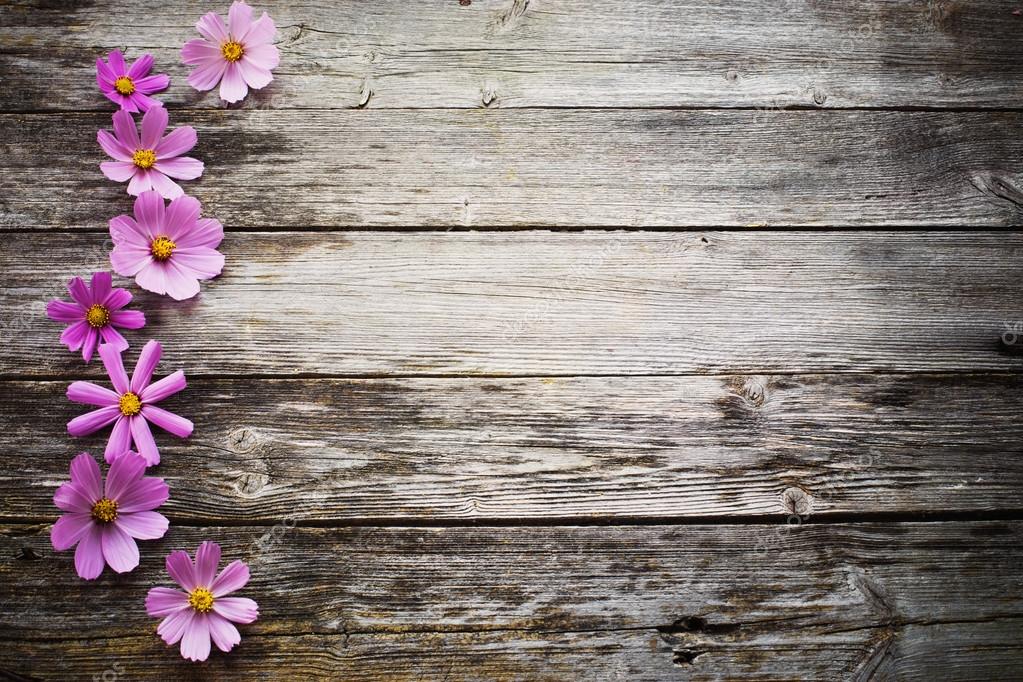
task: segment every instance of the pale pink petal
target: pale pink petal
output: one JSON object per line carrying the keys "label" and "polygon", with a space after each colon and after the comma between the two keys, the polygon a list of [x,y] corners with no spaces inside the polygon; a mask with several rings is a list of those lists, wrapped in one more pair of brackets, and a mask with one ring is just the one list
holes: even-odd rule
{"label": "pale pink petal", "polygon": [[[173,199],[183,195],[183,189],[176,183],[169,179],[167,175],[160,170],[161,163],[159,161],[149,173],[149,179],[153,188],[161,194],[165,199]],[[177,159],[166,162],[171,163]]]}
{"label": "pale pink petal", "polygon": [[154,107],[145,113],[142,119],[142,137],[141,135],[142,148],[152,150],[156,148],[166,129],[168,124],[168,114],[166,108],[162,107]]}
{"label": "pale pink petal", "polygon": [[144,389],[140,395],[143,401],[150,404],[158,402],[186,388],[187,384],[183,370],[177,370],[171,374],[153,383]]}
{"label": "pale pink petal", "polygon": [[250,572],[248,566],[243,562],[239,560],[235,560],[225,567],[213,581],[210,590],[215,597],[222,597],[244,587],[248,582],[250,578]]}
{"label": "pale pink petal", "polygon": [[[148,191],[139,195],[135,201],[133,209],[139,227],[143,230],[139,232],[153,237],[162,234],[166,211],[164,202],[159,193],[155,191]],[[147,249],[150,244],[146,243]]]}
{"label": "pale pink petal", "polygon": [[174,581],[187,591],[191,592],[194,588],[198,586],[195,575],[194,566],[187,552],[180,550],[175,550],[166,557],[165,564],[168,573]]}
{"label": "pale pink petal", "polygon": [[218,543],[210,541],[204,541],[199,546],[196,552],[195,561],[195,571],[194,575],[198,585],[209,587],[216,576],[217,568],[221,555],[221,549]]}
{"label": "pale pink petal", "polygon": [[187,65],[196,65],[204,63],[210,60],[224,60],[219,44],[202,39],[193,39],[185,43],[181,50],[181,54],[182,62]]}
{"label": "pale pink petal", "polygon": [[104,344],[108,344],[122,351],[127,350],[129,345],[125,338],[111,325],[107,325],[98,329]]}
{"label": "pale pink petal", "polygon": [[210,218],[200,218],[197,222],[195,228],[187,234],[182,236],[176,241],[179,248],[206,247],[215,249],[222,242],[224,235],[223,225],[217,220]]}
{"label": "pale pink petal", "polygon": [[144,460],[136,454],[131,454],[126,450],[111,462],[107,475],[104,492],[106,498],[117,501],[144,475],[146,468]]}
{"label": "pale pink petal", "polygon": [[197,134],[195,130],[192,126],[183,126],[172,131],[160,140],[155,149],[158,159],[162,160],[179,156],[192,149],[197,142]]}
{"label": "pale pink petal", "polygon": [[130,384],[130,390],[139,395],[145,387],[149,385],[153,373],[162,355],[162,347],[160,343],[155,340],[150,340],[144,346],[141,351],[133,372]]}
{"label": "pale pink petal", "polygon": [[239,101],[245,97],[248,91],[248,88],[236,62],[229,64],[226,69],[220,85],[220,97],[225,101],[231,103]]}
{"label": "pale pink petal", "polygon": [[53,299],[47,305],[46,312],[49,319],[60,322],[77,322],[82,320],[87,310],[79,304],[62,301],[58,299]]}
{"label": "pale pink petal", "polygon": [[118,140],[124,147],[132,152],[140,148],[140,141],[137,128],[131,113],[123,110],[114,113],[112,119],[114,132]]}
{"label": "pale pink petal", "polygon": [[154,60],[151,54],[146,53],[140,56],[128,69],[126,74],[136,82],[150,72],[153,66]]}
{"label": "pale pink petal", "polygon": [[186,235],[194,229],[201,210],[200,202],[192,196],[184,195],[172,201],[167,207],[164,234],[173,241],[178,242],[182,235]]}
{"label": "pale pink petal", "polygon": [[131,451],[131,437],[130,424],[131,418],[120,415],[115,422],[107,443],[104,453],[104,459],[109,464],[113,463],[116,459]]}
{"label": "pale pink petal", "polygon": [[169,526],[169,522],[163,515],[153,511],[120,514],[114,522],[118,526],[134,539],[147,540],[158,539],[164,536]]}
{"label": "pale pink petal", "polygon": [[230,622],[214,612],[206,615],[208,621],[210,637],[219,649],[224,652],[229,652],[234,646],[240,642],[241,637],[236,627]]}
{"label": "pale pink petal", "polygon": [[[248,54],[256,47],[262,47],[266,44],[272,42],[276,34],[276,28],[274,23],[270,16],[264,11],[262,15],[257,21],[253,22],[244,38],[245,53]],[[272,66],[267,68],[277,67],[276,61]]]}
{"label": "pale pink petal", "polygon": [[138,196],[153,189],[153,185],[151,177],[152,174],[150,170],[137,169],[131,179],[127,188],[127,193],[133,196]]}
{"label": "pale pink petal", "polygon": [[132,162],[132,155],[134,150],[130,150],[125,146],[106,130],[99,130],[97,133],[97,141],[105,153],[112,158],[121,162]]}
{"label": "pale pink petal", "polygon": [[252,8],[244,2],[234,1],[229,9],[228,20],[228,31],[230,36],[235,40],[239,42],[243,40],[252,23]]}
{"label": "pale pink petal", "polygon": [[67,424],[68,433],[72,436],[79,437],[90,434],[100,429],[114,421],[121,414],[118,406],[110,406],[101,408],[87,413],[73,419]]}
{"label": "pale pink petal", "polygon": [[240,597],[223,597],[214,599],[213,611],[233,622],[238,623],[247,624],[255,621],[258,616],[258,606],[252,599]]}
{"label": "pale pink petal", "polygon": [[129,310],[119,310],[111,313],[111,324],[124,329],[139,329],[145,326],[145,316],[141,311]]}
{"label": "pale pink petal", "polygon": [[196,616],[196,612],[190,608],[178,611],[167,616],[160,624],[157,629],[157,633],[168,645],[172,645],[180,641],[185,631],[192,619]]}
{"label": "pale pink petal", "polygon": [[184,635],[181,641],[181,653],[183,658],[194,661],[204,661],[209,657],[211,643],[208,626],[208,620],[204,614],[195,613],[191,621],[186,625]]}
{"label": "pale pink petal", "polygon": [[126,215],[120,215],[110,220],[108,224],[111,237],[115,244],[132,244],[137,246],[141,246],[147,249],[153,237],[145,227],[140,225],[133,217]]}
{"label": "pale pink petal", "polygon": [[260,45],[247,45],[243,57],[243,61],[246,60],[255,66],[269,71],[275,68],[279,65],[280,55],[278,48],[274,45],[270,44],[262,44]]}
{"label": "pale pink petal", "polygon": [[155,477],[143,477],[132,485],[119,499],[119,511],[123,513],[131,513],[154,510],[165,503],[169,497],[169,487],[163,479]]}
{"label": "pale pink petal", "polygon": [[138,169],[134,164],[129,161],[111,161],[107,162],[101,162],[100,167],[101,171],[106,178],[115,182],[124,182],[129,180],[133,180],[141,173],[137,173]]}
{"label": "pale pink petal", "polygon": [[105,524],[102,530],[102,552],[107,564],[117,573],[124,573],[134,570],[139,564],[139,552],[137,544],[133,538],[116,523]]}
{"label": "pale pink petal", "polygon": [[221,273],[225,260],[224,255],[215,250],[204,247],[189,247],[187,248],[180,248],[175,251],[172,258],[173,263],[198,279],[209,279],[215,277]]}
{"label": "pale pink petal", "polygon": [[165,276],[166,269],[163,264],[152,260],[137,271],[136,278],[136,282],[139,286],[148,291],[159,294],[165,294],[167,291],[166,274]]}
{"label": "pale pink petal", "polygon": [[132,436],[137,452],[144,458],[149,466],[154,466],[160,463],[160,456],[151,431],[145,418],[138,415],[130,419],[130,424]]}
{"label": "pale pink petal", "polygon": [[213,89],[221,80],[226,70],[229,63],[223,57],[205,62],[192,71],[187,78],[187,82],[195,89],[201,91],[207,91]]}
{"label": "pale pink petal", "polygon": [[94,525],[91,515],[91,505],[89,505],[88,510],[80,513],[69,513],[60,517],[51,529],[51,544],[56,551],[65,551],[81,541],[83,537]]}
{"label": "pale pink petal", "polygon": [[54,495],[53,501],[56,506],[63,511],[84,514],[90,514],[92,507],[97,499],[88,497],[81,488],[73,483],[63,483],[57,490]]}
{"label": "pale pink petal", "polygon": [[183,438],[190,436],[193,430],[193,424],[190,420],[186,419],[154,405],[144,405],[140,414],[152,423],[166,431],[176,436]]}
{"label": "pale pink petal", "polygon": [[257,64],[247,56],[236,62],[242,77],[248,86],[253,89],[261,89],[270,83],[273,79],[271,72],[267,69]]}
{"label": "pale pink petal", "polygon": [[98,406],[118,406],[119,395],[107,388],[99,386],[90,382],[81,381],[77,381],[70,384],[67,389],[66,395],[69,400],[79,403]]}
{"label": "pale pink petal", "polygon": [[100,346],[99,353],[101,358],[115,390],[120,396],[129,391],[129,384],[128,377],[123,365],[123,361],[121,352],[111,347]]}
{"label": "pale pink petal", "polygon": [[[170,177],[181,180],[189,180],[197,178],[202,175],[204,168],[204,163],[191,157],[177,157],[175,158],[160,160],[154,165],[154,169]],[[172,198],[180,196],[180,192],[174,197],[167,197]]]}
{"label": "pale pink petal", "polygon": [[196,277],[175,264],[173,258],[165,263],[164,277],[168,296],[169,295],[176,300],[184,300],[192,297],[198,294],[200,289],[198,281]]}
{"label": "pale pink petal", "polygon": [[210,12],[199,19],[196,25],[197,31],[207,39],[219,45],[219,44],[228,40],[228,35],[227,28],[220,16],[214,12]]}
{"label": "pale pink petal", "polygon": [[78,543],[75,554],[75,566],[78,574],[82,579],[91,580],[97,578],[102,572],[104,565],[104,559],[102,549],[102,528],[97,524],[92,524],[89,529],[82,537]]}
{"label": "pale pink petal", "polygon": [[188,607],[188,594],[179,590],[162,587],[154,587],[149,590],[145,602],[147,615],[154,617],[164,617]]}
{"label": "pale pink petal", "polygon": [[68,347],[72,351],[79,350],[90,337],[90,332],[93,328],[85,321],[79,321],[65,328],[60,336],[60,342]]}
{"label": "pale pink petal", "polygon": [[154,262],[149,247],[142,247],[126,244],[115,245],[110,255],[111,266],[118,274],[128,277],[135,275],[146,266]]}
{"label": "pale pink petal", "polygon": [[70,474],[71,482],[86,496],[98,501],[102,494],[102,479],[99,466],[92,456],[84,452],[77,455],[70,463]]}

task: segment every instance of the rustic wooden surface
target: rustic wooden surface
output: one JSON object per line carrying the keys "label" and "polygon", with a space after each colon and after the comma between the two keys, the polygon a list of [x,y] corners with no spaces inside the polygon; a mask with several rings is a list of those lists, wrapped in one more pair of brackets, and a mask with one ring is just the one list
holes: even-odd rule
{"label": "rustic wooden surface", "polygon": [[[0,650],[0,678],[18,680],[240,679],[449,680],[1015,680],[1023,662],[1023,231],[1023,75],[1022,8],[1008,0],[707,0],[538,0],[273,2],[283,60],[272,86],[231,107],[188,87],[176,54],[209,2],[0,0]],[[207,174],[185,188],[227,226],[225,273],[182,304],[133,290],[150,323],[130,341],[158,338],[166,345],[161,371],[186,370],[190,388],[167,404],[197,423],[191,440],[160,437],[172,525],[164,540],[144,544],[139,570],[85,584],[49,542],[53,492],[77,450],[101,451],[104,438],[68,439],[64,424],[83,410],[63,397],[69,380],[103,377],[57,344],[59,330],[42,312],[70,276],[107,267],[107,219],[131,209],[130,197],[100,174],[95,129],[108,126],[112,106],[95,91],[93,61],[113,48],[152,52],[174,83],[164,95],[173,125],[194,125]],[[263,611],[235,652],[192,665],[163,645],[141,606],[148,587],[166,584],[162,556],[210,537],[253,565],[252,595]],[[999,340],[1020,323],[1020,345]]]}

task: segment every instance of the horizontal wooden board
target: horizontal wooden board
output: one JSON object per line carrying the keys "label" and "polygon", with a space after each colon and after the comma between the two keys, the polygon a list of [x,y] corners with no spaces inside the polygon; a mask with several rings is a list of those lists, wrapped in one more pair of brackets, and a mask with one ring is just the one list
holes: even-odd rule
{"label": "horizontal wooden board", "polygon": [[[4,526],[0,540],[0,670],[49,678],[69,671],[101,673],[119,663],[125,677],[162,678],[203,674],[242,680],[288,670],[300,676],[358,679],[462,678],[471,679],[562,679],[584,665],[585,679],[927,679],[955,672],[956,679],[1006,679],[1023,661],[1019,635],[1023,595],[1015,578],[1023,553],[1023,526],[1018,521],[953,524],[889,524],[782,526],[717,526],[410,529],[406,528],[288,529],[263,541],[264,527],[171,528],[168,539],[145,544],[142,567],[133,573],[88,584],[74,576],[69,554],[53,555],[44,527]],[[243,628],[242,648],[231,656],[216,655],[205,665],[186,664],[159,642],[141,605],[148,587],[167,584],[161,556],[171,548],[192,547],[205,537],[222,542],[225,557],[252,561],[253,578],[243,593],[260,601],[261,620]]]}
{"label": "horizontal wooden board", "polygon": [[[323,108],[686,106],[965,107],[1018,107],[1023,105],[1023,50],[1017,36],[1023,24],[1013,0],[975,0],[911,2],[816,0],[812,2],[752,0],[739,6],[726,0],[700,2],[585,0],[483,0],[410,3],[399,0],[341,3],[278,0],[254,5],[269,9],[277,21],[282,60],[273,85],[244,102],[248,107]],[[5,89],[0,108],[8,110],[107,108],[95,87],[93,61],[113,48],[126,49],[130,58],[147,51],[155,55],[159,71],[172,75],[173,86],[164,96],[170,107],[222,107],[216,96],[197,92],[187,85],[179,46],[197,36],[193,26],[199,15],[216,8],[197,0],[172,0],[155,7],[142,2],[55,3],[42,0],[5,1],[0,60]]]}
{"label": "horizontal wooden board", "polygon": [[[952,375],[807,375],[746,377],[347,380],[194,380],[185,393],[163,405],[194,420],[196,429],[189,441],[158,433],[163,463],[153,472],[167,479],[173,492],[165,511],[177,520],[274,523],[279,518],[321,522],[387,519],[393,522],[566,519],[768,517],[799,522],[837,515],[996,513],[1023,509],[1023,378],[1016,376]],[[75,451],[103,452],[107,431],[85,439],[67,439],[64,424],[88,408],[65,401],[63,382],[8,382],[0,385],[0,421],[6,424],[0,460],[0,517],[48,521],[57,513],[50,500]]]}
{"label": "horizontal wooden board", "polygon": [[[1007,353],[999,338],[1021,319],[1019,266],[1023,259],[1023,233],[858,233],[718,232],[668,233],[519,231],[476,233],[234,233],[225,239],[226,269],[196,299],[181,303],[142,292],[135,303],[148,314],[148,328],[128,335],[137,348],[150,337],[165,343],[167,368],[181,368],[191,375],[545,375],[700,374],[881,371],[1021,371],[1023,355]],[[44,318],[45,302],[53,296],[64,296],[68,277],[108,266],[109,242],[100,234],[7,234],[0,252],[0,306],[5,312],[4,344],[0,344],[0,377],[101,375],[99,363],[87,367],[58,342],[60,326]]]}
{"label": "horizontal wooden board", "polygon": [[[183,185],[231,229],[378,226],[505,227],[509,226],[738,227],[781,225],[805,227],[952,226],[1021,226],[1023,188],[1018,161],[1023,155],[1023,112],[950,113],[837,111],[813,112],[614,110],[586,111],[353,111],[349,110],[193,112],[172,110],[171,126],[194,125],[200,137],[193,154],[207,163],[203,178]],[[131,206],[124,184],[105,180],[98,167],[105,157],[96,142],[96,130],[111,127],[109,114],[0,115],[0,227],[8,229],[103,229],[109,219]]]}

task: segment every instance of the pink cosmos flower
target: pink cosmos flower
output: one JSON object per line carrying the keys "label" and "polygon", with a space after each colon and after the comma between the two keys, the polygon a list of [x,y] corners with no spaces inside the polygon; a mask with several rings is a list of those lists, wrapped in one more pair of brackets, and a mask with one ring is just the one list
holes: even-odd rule
{"label": "pink cosmos flower", "polygon": [[210,90],[220,83],[220,97],[227,102],[237,102],[246,96],[249,88],[262,89],[274,79],[270,71],[279,65],[279,50],[272,42],[276,33],[275,24],[265,11],[258,21],[252,21],[252,8],[242,1],[236,0],[230,7],[227,27],[217,13],[210,12],[197,21],[196,28],[204,38],[189,41],[183,47],[181,53],[183,63],[196,67],[187,78],[188,83],[201,92]]}
{"label": "pink cosmos flower", "polygon": [[139,552],[135,540],[161,539],[168,528],[168,519],[153,510],[161,506],[169,497],[169,488],[162,478],[144,476],[146,462],[134,452],[124,451],[112,461],[104,486],[99,466],[90,454],[83,452],[73,459],[70,466],[71,481],[60,486],[54,496],[54,504],[67,513],[59,518],[51,530],[51,542],[55,550],[64,551],[76,545],[75,566],[79,577],[88,580],[97,579],[106,563],[117,573],[129,572],[139,565]]}
{"label": "pink cosmos flower", "polygon": [[184,389],[187,385],[184,373],[180,370],[151,384],[151,379],[162,352],[160,344],[152,339],[142,349],[130,381],[124,369],[120,351],[111,345],[103,343],[98,351],[114,387],[115,392],[89,382],[79,381],[69,384],[66,397],[75,402],[99,406],[100,409],[89,412],[70,421],[67,426],[69,434],[76,437],[87,435],[114,422],[105,452],[106,461],[112,464],[117,456],[131,448],[132,444],[149,466],[159,463],[160,457],[149,425],[150,421],[165,430],[182,438],[188,437],[194,428],[192,422],[156,406],[157,402]]}
{"label": "pink cosmos flower", "polygon": [[131,113],[122,109],[113,115],[113,135],[104,129],[97,132],[97,139],[102,149],[115,161],[101,162],[100,167],[106,177],[116,182],[130,181],[126,191],[135,196],[153,188],[169,200],[183,194],[182,188],[170,178],[185,180],[195,179],[202,175],[204,165],[198,159],[180,156],[193,148],[197,141],[196,131],[190,126],[184,126],[164,135],[168,122],[168,114],[162,106],[153,106],[143,115],[141,139]]}
{"label": "pink cosmos flower", "polygon": [[91,286],[87,286],[81,277],[75,277],[68,282],[68,291],[74,303],[53,299],[47,305],[47,316],[54,321],[69,323],[59,339],[73,352],[81,348],[84,361],[89,363],[100,340],[122,351],[128,348],[129,344],[115,328],[138,329],[145,325],[145,315],[139,311],[121,309],[132,301],[132,296],[126,289],[112,288],[112,278],[109,272],[97,272],[92,275]]}
{"label": "pink cosmos flower", "polygon": [[199,280],[208,280],[220,274],[224,264],[224,256],[215,249],[223,239],[223,227],[218,220],[207,218],[199,219],[201,205],[196,199],[183,194],[166,205],[158,192],[148,191],[139,195],[134,204],[134,218],[124,214],[109,221],[111,237],[115,245],[110,257],[112,266],[117,273],[124,276],[135,276],[137,284],[144,289],[160,294],[168,294],[177,301],[189,298],[199,293]]}
{"label": "pink cosmos flower", "polygon": [[152,68],[154,60],[150,54],[143,54],[128,68],[121,50],[114,50],[108,54],[108,64],[98,57],[96,61],[96,78],[98,86],[106,97],[126,111],[134,113],[140,111],[144,112],[154,106],[161,106],[160,102],[149,97],[150,94],[164,90],[169,86],[170,80],[166,74],[148,75]]}
{"label": "pink cosmos flower", "polygon": [[166,559],[166,568],[169,575],[184,591],[161,587],[151,588],[146,599],[147,614],[163,619],[156,631],[169,646],[181,641],[180,650],[182,657],[194,661],[205,661],[209,655],[211,639],[221,651],[228,652],[242,639],[234,623],[249,624],[258,618],[258,605],[253,599],[225,596],[247,585],[250,576],[248,566],[240,560],[233,561],[216,575],[221,553],[220,545],[206,540],[197,548],[194,565],[187,552],[180,550],[171,553]]}

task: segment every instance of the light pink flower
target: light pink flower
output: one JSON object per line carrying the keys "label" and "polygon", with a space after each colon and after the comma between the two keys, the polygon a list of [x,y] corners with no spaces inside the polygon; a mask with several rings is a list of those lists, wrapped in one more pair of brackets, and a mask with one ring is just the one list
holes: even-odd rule
{"label": "light pink flower", "polygon": [[237,102],[246,96],[249,88],[262,89],[274,79],[270,71],[279,65],[279,50],[272,42],[277,31],[273,21],[265,11],[259,20],[252,21],[252,8],[241,0],[236,0],[230,7],[227,27],[218,14],[211,12],[205,15],[195,25],[203,39],[190,40],[183,47],[181,53],[183,63],[196,67],[187,78],[188,83],[200,91],[211,90],[220,82],[220,97],[227,102]]}
{"label": "light pink flower", "polygon": [[135,540],[161,539],[168,528],[168,519],[153,510],[161,506],[169,497],[168,485],[160,478],[143,476],[146,469],[146,462],[135,453],[125,450],[112,461],[104,486],[99,467],[91,455],[83,452],[73,459],[70,466],[71,481],[60,486],[54,496],[54,504],[67,513],[59,518],[51,529],[51,542],[55,550],[64,551],[76,545],[75,566],[79,576],[87,580],[96,579],[106,564],[118,573],[125,573],[138,567],[139,553]]}
{"label": "light pink flower", "polygon": [[253,599],[225,596],[247,585],[250,575],[247,565],[237,559],[216,574],[222,550],[218,544],[206,540],[197,548],[194,564],[186,551],[173,551],[166,559],[166,568],[169,575],[184,591],[161,587],[151,588],[146,599],[147,615],[163,619],[156,631],[169,646],[181,642],[180,651],[183,658],[195,661],[206,661],[211,649],[211,639],[221,651],[228,652],[242,639],[234,623],[249,624],[258,618],[258,605]]}
{"label": "light pink flower", "polygon": [[146,325],[143,312],[131,310],[121,310],[132,300],[132,296],[126,289],[112,288],[112,276],[107,272],[97,272],[92,275],[91,285],[87,286],[81,277],[75,277],[68,282],[68,291],[74,302],[68,302],[55,299],[48,303],[46,311],[50,319],[68,324],[59,340],[73,352],[81,348],[84,361],[89,363],[100,340],[123,351],[130,345],[115,328],[138,329]]}
{"label": "light pink flower", "polygon": [[109,221],[111,237],[115,245],[111,255],[111,264],[118,274],[135,278],[140,287],[159,294],[167,294],[178,301],[189,298],[199,293],[199,280],[208,280],[220,274],[224,264],[224,256],[215,249],[223,239],[223,228],[218,220],[199,217],[201,206],[197,200],[187,195],[180,196],[166,206],[160,195],[153,190],[139,194],[134,206],[134,218],[124,214]]}
{"label": "light pink flower", "polygon": [[148,465],[159,464],[160,457],[149,425],[150,421],[165,430],[182,438],[188,437],[194,428],[192,422],[156,406],[157,402],[184,389],[187,385],[184,373],[179,370],[151,384],[152,375],[161,356],[162,348],[158,342],[151,340],[142,349],[130,381],[125,371],[120,351],[108,344],[99,346],[99,353],[110,378],[115,391],[84,381],[73,382],[67,389],[67,397],[72,401],[101,407],[69,421],[67,428],[69,434],[76,437],[90,434],[110,424],[114,424],[105,452],[105,460],[112,464],[115,457],[131,449],[132,443]]}
{"label": "light pink flower", "polygon": [[126,111],[134,113],[140,111],[144,112],[153,106],[161,106],[160,102],[149,97],[150,94],[164,90],[168,87],[170,80],[166,74],[148,75],[153,65],[153,57],[149,54],[143,54],[128,68],[121,50],[114,50],[108,54],[109,65],[99,58],[96,62],[96,78],[98,86],[106,97]]}
{"label": "light pink flower", "polygon": [[131,113],[122,109],[113,115],[114,135],[104,129],[97,132],[98,143],[114,161],[102,162],[99,166],[106,177],[116,182],[130,181],[127,188],[128,194],[137,195],[153,188],[166,198],[171,199],[183,194],[182,188],[170,178],[189,181],[202,175],[204,164],[195,158],[180,156],[193,148],[197,141],[196,131],[190,126],[179,127],[164,136],[168,121],[168,114],[162,106],[153,106],[143,115],[140,137]]}

